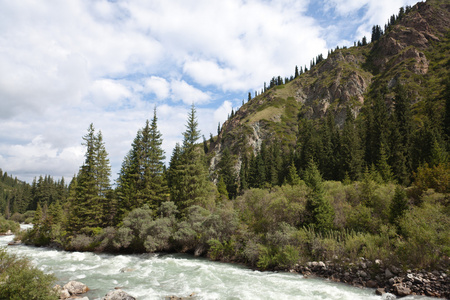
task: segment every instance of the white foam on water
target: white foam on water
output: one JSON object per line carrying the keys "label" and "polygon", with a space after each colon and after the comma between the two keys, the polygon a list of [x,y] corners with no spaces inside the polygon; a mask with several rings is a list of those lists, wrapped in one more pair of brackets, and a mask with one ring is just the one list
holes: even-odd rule
{"label": "white foam on water", "polygon": [[[155,299],[162,299],[167,296],[186,297],[194,293],[199,300],[224,299],[296,299],[300,300],[337,299],[342,300],[365,299],[371,300],[390,299],[376,296],[373,289],[362,289],[321,279],[307,278],[297,274],[253,271],[243,266],[209,261],[205,259],[180,254],[170,255],[145,254],[137,255],[121,255],[99,254],[84,252],[70,252],[19,245],[8,247],[6,251],[29,257],[35,265],[46,272],[53,272],[59,280],[57,284],[64,284],[70,280],[79,280],[88,285],[91,290],[87,295],[91,299],[99,299],[117,286],[140,300]],[[11,236],[0,236],[0,246],[4,246],[12,240]],[[415,296],[402,299],[428,299]]]}

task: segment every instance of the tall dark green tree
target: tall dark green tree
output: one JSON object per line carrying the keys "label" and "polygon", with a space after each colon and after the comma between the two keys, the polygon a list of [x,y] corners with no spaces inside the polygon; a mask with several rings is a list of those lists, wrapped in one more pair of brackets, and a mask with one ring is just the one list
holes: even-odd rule
{"label": "tall dark green tree", "polygon": [[412,123],[409,98],[408,100],[406,89],[400,84],[395,88],[396,95],[394,99],[394,112],[391,119],[392,129],[390,138],[391,150],[390,165],[392,166],[394,175],[400,184],[407,185],[409,182],[409,177],[412,171],[411,156],[411,141]]}
{"label": "tall dark green tree", "polygon": [[113,204],[109,202],[108,194],[111,192],[110,179],[111,171],[107,152],[103,141],[103,137],[101,133],[95,134],[95,130],[93,124],[89,125],[88,132],[83,138],[83,145],[86,147],[85,160],[78,173],[75,195],[70,205],[69,231],[78,232],[83,228],[88,228],[85,232],[89,232],[89,228],[101,227],[105,225],[110,213]]}
{"label": "tall dark green tree", "polygon": [[342,168],[350,177],[350,179],[355,180],[359,179],[362,171],[363,158],[363,154],[360,139],[359,133],[355,124],[355,120],[353,114],[350,109],[348,109],[346,118],[342,132],[341,141],[341,158]]}
{"label": "tall dark green tree", "polygon": [[124,160],[118,180],[117,194],[119,199],[118,207],[119,219],[124,216],[126,212],[141,207],[146,204],[151,208],[155,209],[159,206],[161,202],[168,199],[168,190],[167,183],[164,172],[164,162],[165,156],[162,147],[162,136],[157,127],[156,107],[151,123],[147,120],[145,126],[139,130],[132,144],[132,148]]}
{"label": "tall dark green tree", "polygon": [[325,191],[323,185],[323,180],[321,175],[314,161],[310,160],[307,168],[304,173],[304,180],[308,187],[310,187],[311,191],[307,199],[306,205],[307,219],[309,224],[318,229],[322,231],[325,231],[333,228],[334,210],[329,201],[325,196]]}
{"label": "tall dark green tree", "polygon": [[205,205],[209,201],[208,196],[211,186],[208,178],[208,174],[205,160],[204,151],[195,145],[200,137],[200,133],[198,129],[198,124],[195,107],[193,104],[187,119],[186,130],[183,134],[184,140],[179,156],[172,166],[172,161],[169,169],[171,185],[170,191],[172,201],[174,201],[179,209],[183,210],[192,205]]}
{"label": "tall dark green tree", "polygon": [[221,158],[218,164],[219,172],[218,172],[220,177],[223,181],[226,187],[228,197],[234,199],[237,195],[237,177],[235,173],[232,157],[230,152],[228,148],[224,148]]}

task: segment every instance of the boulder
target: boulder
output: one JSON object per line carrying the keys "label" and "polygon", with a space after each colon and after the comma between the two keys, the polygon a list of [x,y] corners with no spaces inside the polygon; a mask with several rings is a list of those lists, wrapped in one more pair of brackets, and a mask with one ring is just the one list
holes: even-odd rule
{"label": "boulder", "polygon": [[394,290],[395,294],[401,297],[407,296],[411,294],[411,290],[409,288],[402,284],[398,284],[394,285]]}
{"label": "boulder", "polygon": [[87,292],[89,289],[86,285],[80,282],[75,281],[71,281],[64,285],[63,289],[65,289],[72,295],[82,294]]}
{"label": "boulder", "polygon": [[135,300],[137,299],[128,294],[122,290],[121,289],[117,289],[106,294],[105,297],[102,298],[102,300]]}
{"label": "boulder", "polygon": [[377,282],[373,280],[368,280],[366,283],[366,287],[371,288],[377,288],[378,286]]}
{"label": "boulder", "polygon": [[68,290],[67,289],[63,289],[59,292],[60,298],[61,299],[65,299],[70,298],[70,294]]}
{"label": "boulder", "polygon": [[385,270],[385,277],[389,279],[393,277],[394,276],[392,272],[387,268]]}
{"label": "boulder", "polygon": [[376,290],[376,294],[378,295],[382,295],[386,293],[384,288],[379,288],[377,289]]}

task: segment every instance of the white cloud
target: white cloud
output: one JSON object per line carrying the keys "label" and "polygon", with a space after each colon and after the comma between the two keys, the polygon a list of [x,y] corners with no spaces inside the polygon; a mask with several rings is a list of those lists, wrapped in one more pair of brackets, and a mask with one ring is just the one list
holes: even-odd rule
{"label": "white cloud", "polygon": [[[394,14],[398,14],[399,8],[408,5],[414,5],[418,0],[326,0],[325,2],[328,10],[334,8],[338,16],[345,17],[341,21],[342,26],[346,26],[348,22],[350,22],[357,26],[356,31],[353,26],[354,34],[354,40],[361,40],[364,35],[370,40],[371,34],[371,29],[373,25],[379,25],[383,27],[387,22],[389,17]],[[362,15],[358,15],[358,11],[363,10]],[[343,43],[348,44],[348,42],[342,41]]]}
{"label": "white cloud", "polygon": [[[70,175],[78,171],[84,150],[80,145],[81,139],[90,123],[103,132],[115,179],[123,158],[129,149],[138,129],[144,126],[145,120],[152,118],[154,104],[158,105],[158,126],[163,135],[163,147],[168,158],[176,142],[181,142],[189,107],[192,103],[196,104],[201,132],[206,136],[216,132],[218,122],[225,121],[236,99],[245,98],[248,91],[258,90],[273,76],[288,76],[293,74],[295,65],[308,65],[311,58],[326,51],[327,42],[338,34],[341,24],[328,23],[324,25],[307,15],[307,8],[316,2],[308,0],[285,0],[281,1],[249,0],[210,1],[206,0],[140,1],[82,1],[78,0],[46,1],[21,0],[0,2],[0,168],[28,180],[32,174]],[[350,23],[353,31],[366,32],[374,24],[384,24],[386,18],[411,0],[367,0],[361,1],[323,0],[340,15],[348,16],[366,4],[367,10],[360,22]],[[332,33],[327,34],[325,28],[333,28]],[[353,40],[351,35],[339,39]]]}
{"label": "white cloud", "polygon": [[170,93],[170,86],[166,79],[156,76],[152,76],[146,79],[145,78],[144,88],[144,92],[147,93],[152,93],[156,96],[158,100],[162,100],[168,98]]}
{"label": "white cloud", "polygon": [[119,82],[113,80],[105,79],[101,79],[93,82],[91,90],[91,94],[93,102],[97,105],[106,106],[119,103],[125,99],[130,98],[132,94],[129,89]]}
{"label": "white cloud", "polygon": [[229,114],[230,114],[233,107],[232,108],[232,103],[229,101],[224,101],[221,106],[217,108],[214,112],[214,124],[216,124],[217,125],[220,121],[221,125],[227,119]]}
{"label": "white cloud", "polygon": [[211,100],[211,96],[204,92],[190,85],[183,80],[179,81],[180,80],[176,80],[171,82],[171,86],[172,98],[175,102],[180,100],[187,104],[201,104],[206,103]]}
{"label": "white cloud", "polygon": [[60,150],[55,148],[49,143],[44,140],[43,136],[38,135],[32,139],[30,143],[23,145],[1,146],[0,149],[3,154],[0,158],[0,163],[4,171],[11,173],[18,173],[22,174],[21,179],[31,181],[33,177],[46,174],[48,175],[57,174],[61,176],[69,177],[73,176],[75,170],[79,167],[83,160],[83,150],[81,146],[69,147]]}

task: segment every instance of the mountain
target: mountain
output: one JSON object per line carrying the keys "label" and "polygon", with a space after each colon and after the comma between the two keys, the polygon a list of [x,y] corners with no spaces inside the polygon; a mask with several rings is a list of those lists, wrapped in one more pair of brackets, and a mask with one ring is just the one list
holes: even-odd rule
{"label": "mountain", "polygon": [[[262,145],[278,147],[286,168],[289,164],[289,160],[294,161],[298,170],[305,168],[305,161],[299,158],[305,146],[305,132],[309,123],[313,127],[312,137],[319,136],[325,122],[332,122],[340,137],[344,135],[344,125],[350,114],[356,119],[354,126],[361,143],[363,166],[369,167],[380,159],[380,147],[384,144],[388,161],[395,172],[395,128],[403,129],[395,122],[401,122],[399,99],[406,96],[409,113],[407,121],[412,138],[403,146],[408,148],[409,174],[422,162],[429,162],[431,154],[418,153],[425,150],[415,149],[415,143],[424,144],[419,135],[427,135],[426,130],[436,132],[436,142],[444,148],[446,137],[440,134],[445,130],[444,126],[446,99],[449,95],[450,45],[450,5],[447,1],[430,0],[411,7],[401,8],[398,15],[393,15],[383,29],[374,25],[370,44],[365,38],[353,47],[332,50],[325,60],[319,55],[310,69],[289,80],[272,80],[271,87],[241,106],[223,125],[217,137],[211,142],[208,154],[210,159],[210,169],[214,179],[220,171],[220,162],[225,149],[231,153],[235,174],[242,173],[241,165],[260,153]],[[384,133],[377,133],[378,144],[375,157],[371,158],[369,122],[378,98],[383,100],[386,113],[384,118],[390,128]],[[342,179],[342,175],[330,175],[328,179]],[[320,160],[315,153],[312,158]],[[344,146],[341,139],[338,147]],[[316,146],[319,151],[323,145]]]}

